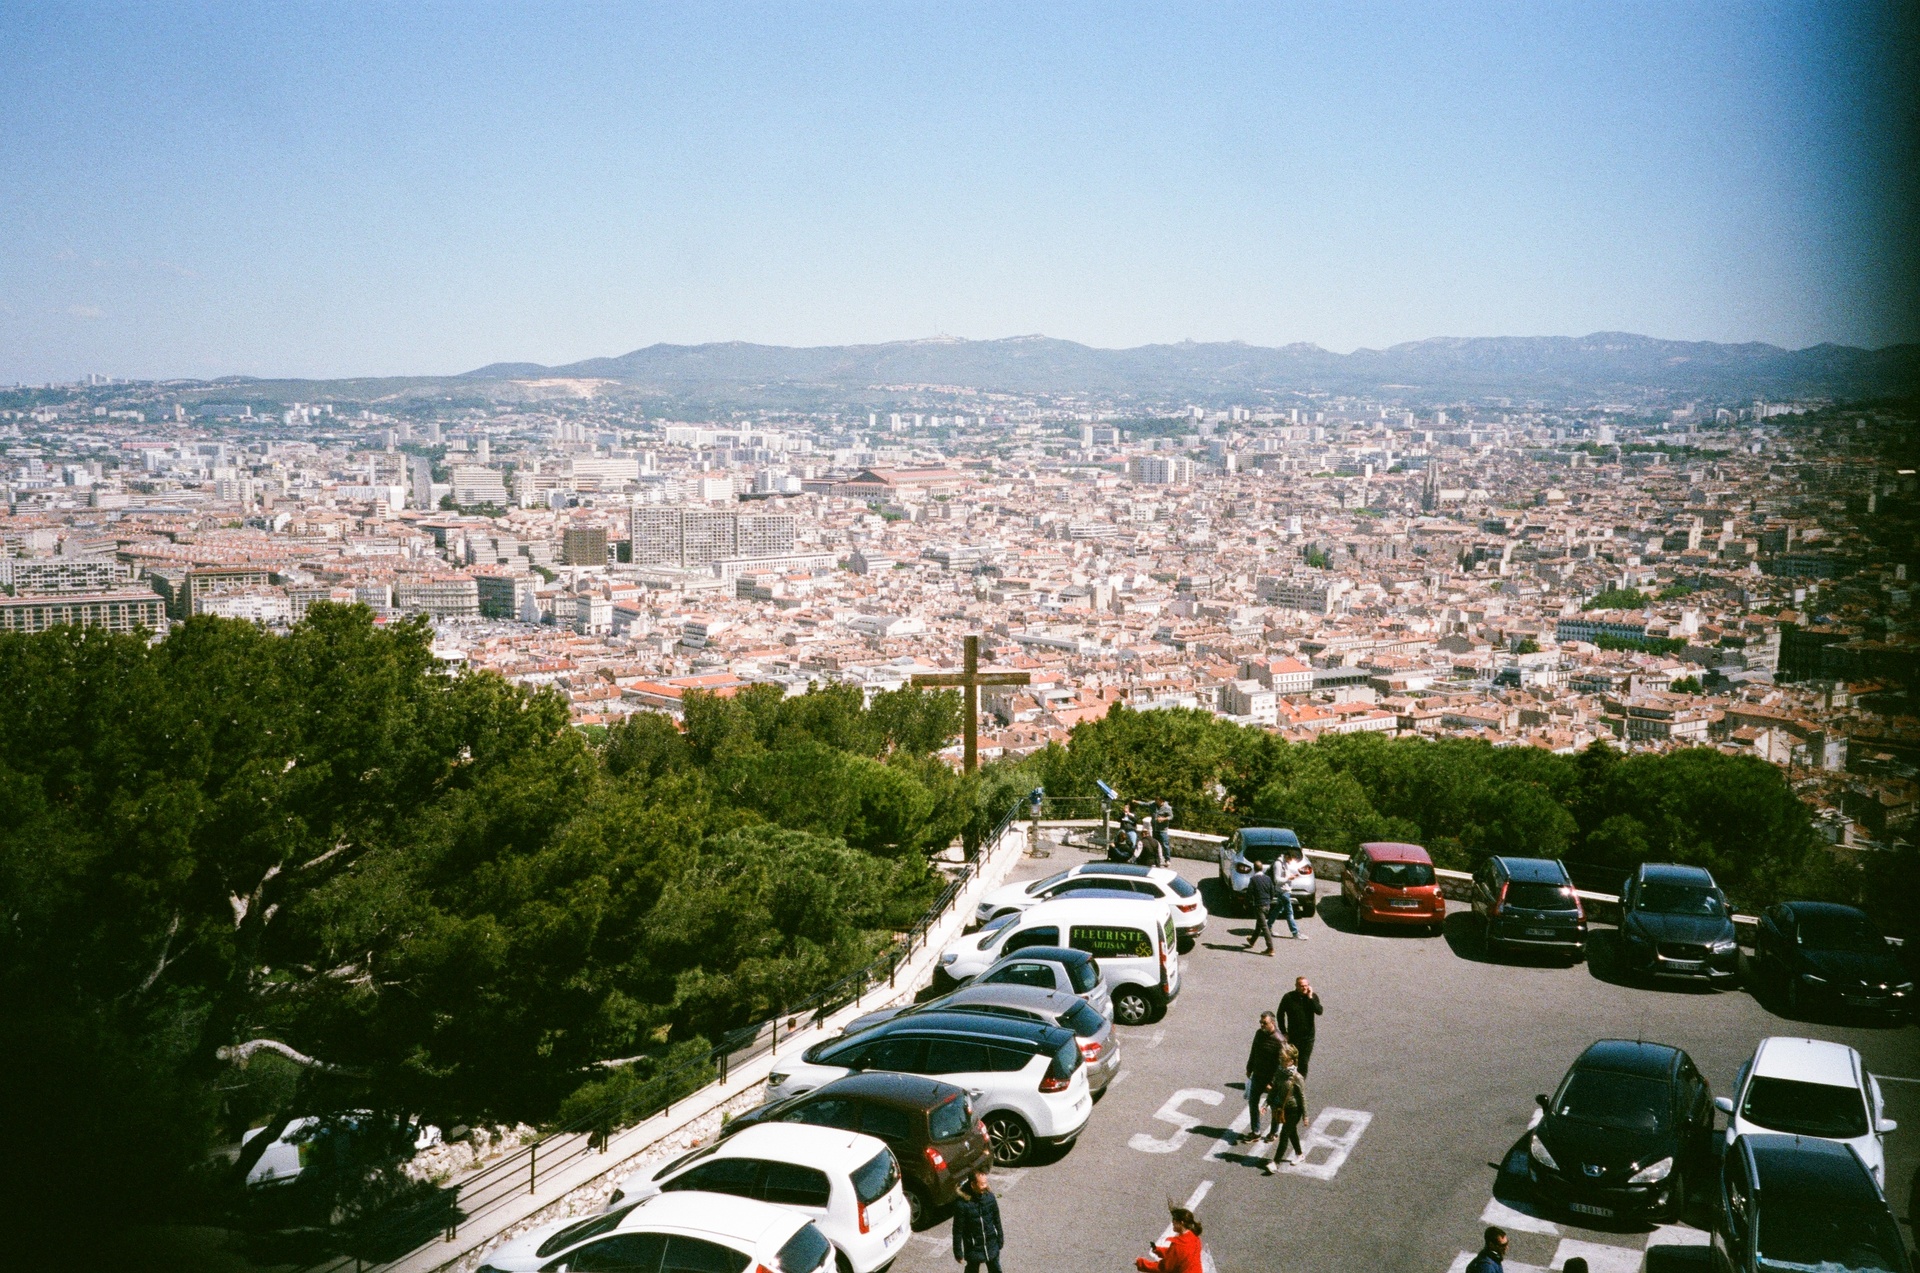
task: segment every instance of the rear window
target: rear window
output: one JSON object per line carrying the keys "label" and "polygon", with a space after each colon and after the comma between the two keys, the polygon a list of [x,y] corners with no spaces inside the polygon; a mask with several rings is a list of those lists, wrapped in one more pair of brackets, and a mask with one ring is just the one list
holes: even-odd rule
{"label": "rear window", "polygon": [[1083,999],[1076,999],[1074,1003],[1060,1018],[1061,1023],[1074,1030],[1076,1035],[1083,1038],[1095,1036],[1105,1025],[1105,1018]]}
{"label": "rear window", "polygon": [[1860,1093],[1851,1087],[1803,1082],[1779,1078],[1757,1077],[1750,1083],[1741,1112],[1744,1118],[1769,1131],[1820,1138],[1845,1139],[1867,1135],[1868,1127],[1865,1105]]}
{"label": "rear window", "polygon": [[806,1223],[779,1249],[777,1255],[778,1273],[813,1273],[827,1257],[831,1249],[830,1243],[812,1223]]}
{"label": "rear window", "polygon": [[1086,994],[1099,984],[1099,970],[1096,962],[1090,959],[1082,963],[1066,965],[1070,983],[1076,994]]}
{"label": "rear window", "polygon": [[1154,951],[1152,939],[1145,930],[1124,926],[1088,926],[1073,926],[1070,936],[1070,946],[1099,958],[1152,958]]}
{"label": "rear window", "polygon": [[1370,870],[1370,877],[1372,881],[1388,887],[1419,887],[1433,884],[1435,880],[1434,869],[1427,863],[1388,861],[1374,863]]}
{"label": "rear window", "polygon": [[1176,895],[1185,898],[1194,896],[1197,892],[1196,886],[1183,877],[1176,875],[1166,882]]}
{"label": "rear window", "polygon": [[1075,1038],[1068,1038],[1057,1050],[1049,1066],[1048,1075],[1059,1080],[1069,1078],[1075,1070],[1080,1068],[1084,1063]]}
{"label": "rear window", "polygon": [[852,1174],[856,1196],[861,1205],[870,1205],[886,1195],[898,1182],[900,1178],[897,1161],[890,1149],[884,1149]]}
{"label": "rear window", "polygon": [[1507,904],[1520,909],[1545,910],[1574,910],[1574,900],[1571,888],[1547,883],[1514,881],[1509,884],[1507,891]]}
{"label": "rear window", "polygon": [[972,1121],[970,1105],[963,1097],[955,1096],[935,1107],[929,1114],[929,1131],[931,1139],[940,1142],[958,1139],[964,1136],[970,1128]]}

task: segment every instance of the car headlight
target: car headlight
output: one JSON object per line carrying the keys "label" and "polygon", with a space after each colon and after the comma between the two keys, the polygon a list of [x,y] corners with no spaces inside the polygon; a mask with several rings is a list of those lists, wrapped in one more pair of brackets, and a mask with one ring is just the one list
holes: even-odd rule
{"label": "car headlight", "polygon": [[774,1087],[783,1086],[790,1076],[789,1074],[780,1072],[771,1072],[768,1077],[768,1085]]}
{"label": "car headlight", "polygon": [[1800,974],[1802,980],[1808,983],[1826,985],[1826,979],[1809,972],[1804,972]]}
{"label": "car headlight", "polygon": [[957,952],[945,952],[940,957],[939,963],[943,966],[949,965],[957,961]]}
{"label": "car headlight", "polygon": [[1666,1157],[1655,1162],[1635,1173],[1629,1180],[1629,1184],[1654,1184],[1665,1180],[1671,1173],[1674,1163],[1673,1157]]}
{"label": "car headlight", "polygon": [[1530,1156],[1538,1163],[1554,1171],[1559,1171],[1557,1163],[1547,1149],[1539,1136],[1535,1134],[1530,1139]]}
{"label": "car headlight", "polygon": [[1713,941],[1710,946],[1710,951],[1715,954],[1723,954],[1731,952],[1737,948],[1737,940],[1732,937]]}

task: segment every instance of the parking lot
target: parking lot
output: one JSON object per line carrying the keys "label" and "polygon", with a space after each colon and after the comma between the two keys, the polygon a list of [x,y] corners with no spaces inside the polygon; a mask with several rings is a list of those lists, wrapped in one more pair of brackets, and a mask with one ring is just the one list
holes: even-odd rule
{"label": "parking lot", "polygon": [[[1480,958],[1472,917],[1454,904],[1445,937],[1356,934],[1329,879],[1320,883],[1322,911],[1301,926],[1311,940],[1291,942],[1280,924],[1274,959],[1241,951],[1250,921],[1216,912],[1200,944],[1185,957],[1183,993],[1163,1020],[1125,1032],[1122,1070],[1075,1146],[1055,1160],[995,1173],[1007,1235],[1005,1270],[1125,1270],[1165,1230],[1168,1204],[1193,1204],[1222,1273],[1258,1270],[1456,1271],[1464,1267],[1487,1222],[1512,1233],[1509,1273],[1561,1267],[1569,1256],[1584,1256],[1595,1273],[1699,1267],[1712,1182],[1697,1182],[1688,1225],[1593,1230],[1532,1209],[1500,1167],[1527,1131],[1536,1093],[1552,1091],[1572,1060],[1598,1037],[1646,1038],[1686,1049],[1721,1096],[1761,1037],[1785,1033],[1837,1040],[1857,1048],[1884,1085],[1888,1114],[1903,1126],[1888,1138],[1889,1194],[1903,1220],[1920,1139],[1920,1031],[1786,1020],[1745,992],[1636,987],[1610,980],[1612,929],[1595,925],[1591,960],[1575,967],[1493,964]],[[1301,1169],[1267,1177],[1260,1158],[1240,1154],[1222,1138],[1246,1120],[1241,1071],[1256,1020],[1303,973],[1325,1002],[1308,1080],[1308,1153]],[[902,1273],[954,1269],[945,1221],[915,1237],[895,1267]],[[1086,859],[1056,846],[1052,859],[1024,861],[1014,878],[1030,878]],[[1216,907],[1211,864],[1183,860],[1176,864]]]}

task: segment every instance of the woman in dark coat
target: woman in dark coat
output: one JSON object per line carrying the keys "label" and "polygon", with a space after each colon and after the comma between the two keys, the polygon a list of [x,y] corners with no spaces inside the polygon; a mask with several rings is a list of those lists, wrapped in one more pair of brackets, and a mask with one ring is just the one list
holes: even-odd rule
{"label": "woman in dark coat", "polygon": [[1004,1239],[997,1199],[990,1189],[986,1172],[977,1172],[973,1177],[969,1187],[955,1203],[952,1221],[953,1256],[957,1260],[965,1263],[967,1273],[1001,1273],[999,1259]]}

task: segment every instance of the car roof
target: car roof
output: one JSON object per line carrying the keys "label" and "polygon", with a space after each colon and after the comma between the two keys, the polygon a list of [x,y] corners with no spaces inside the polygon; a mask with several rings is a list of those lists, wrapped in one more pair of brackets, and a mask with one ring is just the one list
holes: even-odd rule
{"label": "car roof", "polygon": [[1679,1050],[1666,1045],[1652,1042],[1609,1039],[1597,1041],[1589,1046],[1575,1063],[1575,1068],[1604,1070],[1665,1079],[1671,1075],[1681,1054]]}
{"label": "car roof", "polygon": [[1716,886],[1711,873],[1704,868],[1680,864],[1646,863],[1639,868],[1640,878],[1646,881],[1658,881],[1690,884],[1709,887]]}
{"label": "car roof", "polygon": [[1868,1199],[1878,1200],[1880,1195],[1869,1173],[1852,1147],[1842,1142],[1773,1133],[1747,1133],[1738,1138],[1736,1146],[1744,1142],[1756,1171],[1756,1182],[1764,1205],[1769,1192],[1791,1193],[1796,1202],[1834,1202],[1852,1204]]}
{"label": "car roof", "polygon": [[964,1096],[966,1091],[956,1085],[926,1076],[889,1071],[863,1071],[844,1076],[805,1093],[802,1099],[816,1097],[824,1093],[850,1095],[872,1102],[922,1109],[930,1109],[958,1096]]}
{"label": "car roof", "polygon": [[1431,857],[1425,848],[1416,844],[1396,842],[1368,842],[1359,847],[1373,861],[1399,861],[1431,864]]}
{"label": "car roof", "polygon": [[1053,1046],[1071,1036],[1071,1032],[1042,1022],[973,1013],[951,1013],[934,1011],[905,1014],[879,1024],[855,1037],[882,1037],[900,1033],[955,1033],[973,1036],[991,1036],[998,1041]]}
{"label": "car roof", "polygon": [[[985,984],[971,983],[942,998],[939,1002],[946,1005],[975,1004],[1012,1007],[1057,1015],[1069,1011],[1079,997],[1053,989],[1010,983]],[[930,1009],[917,1012],[912,1015],[925,1015],[928,1010],[937,1011],[941,1009]]]}
{"label": "car roof", "polygon": [[1796,917],[1817,915],[1853,919],[1870,923],[1864,911],[1859,908],[1837,903],[1813,901],[1792,901],[1784,904],[1785,909],[1791,911]]}
{"label": "car roof", "polygon": [[1288,828],[1244,827],[1238,832],[1243,843],[1264,844],[1275,843],[1287,846],[1299,846],[1299,841],[1295,832]]}
{"label": "car roof", "polygon": [[1035,926],[1037,921],[1056,920],[1069,922],[1111,916],[1115,906],[1158,908],[1163,914],[1171,914],[1171,908],[1164,899],[1140,893],[1089,890],[1048,900],[1028,909],[1015,924],[1022,929]]}
{"label": "car roof", "polygon": [[849,1172],[867,1163],[886,1148],[884,1142],[860,1133],[802,1123],[771,1122],[754,1125],[719,1143],[714,1156],[766,1158]]}
{"label": "car roof", "polygon": [[1840,1043],[1801,1037],[1776,1036],[1763,1039],[1756,1050],[1751,1069],[1755,1076],[1853,1088],[1859,1085],[1859,1058],[1854,1049]]}
{"label": "car roof", "polygon": [[997,967],[1001,964],[1023,959],[1057,963],[1065,965],[1078,965],[1092,962],[1093,957],[1086,952],[1066,947],[1048,946],[1032,946],[1002,955],[992,967]]}
{"label": "car roof", "polygon": [[1139,864],[1094,862],[1085,864],[1072,869],[1071,874],[1083,876],[1088,875],[1105,875],[1150,878],[1152,868]]}
{"label": "car roof", "polygon": [[1508,873],[1511,879],[1521,882],[1564,883],[1569,879],[1565,865],[1557,859],[1508,857],[1495,858]]}
{"label": "car roof", "polygon": [[794,1210],[749,1198],[689,1190],[662,1193],[638,1205],[616,1227],[614,1232],[657,1231],[677,1232],[760,1245],[778,1245],[809,1220]]}

